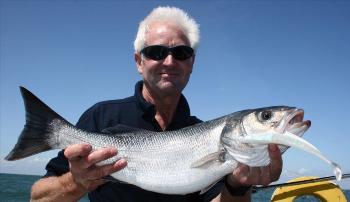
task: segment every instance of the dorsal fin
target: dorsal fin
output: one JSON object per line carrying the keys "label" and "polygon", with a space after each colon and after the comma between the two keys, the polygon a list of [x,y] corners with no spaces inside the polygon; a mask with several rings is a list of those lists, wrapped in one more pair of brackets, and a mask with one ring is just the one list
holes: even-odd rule
{"label": "dorsal fin", "polygon": [[144,131],[148,131],[144,129],[140,129],[136,128],[121,124],[118,124],[118,125],[111,127],[106,128],[101,131],[102,133],[109,134],[115,134],[132,133],[138,133]]}

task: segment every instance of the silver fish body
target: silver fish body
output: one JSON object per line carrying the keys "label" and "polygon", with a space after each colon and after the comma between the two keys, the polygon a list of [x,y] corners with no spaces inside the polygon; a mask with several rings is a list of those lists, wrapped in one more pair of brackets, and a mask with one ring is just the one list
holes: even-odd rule
{"label": "silver fish body", "polygon": [[[266,166],[270,163],[267,147],[267,143],[278,143],[281,150],[285,151],[290,145],[320,156],[320,152],[314,147],[299,137],[310,127],[310,121],[303,121],[303,111],[292,107],[280,106],[241,111],[209,121],[175,131],[156,132],[122,126],[105,129],[102,133],[92,133],[78,129],[57,114],[25,88],[20,87],[26,108],[26,124],[15,147],[5,159],[10,160],[15,160],[48,150],[59,148],[63,149],[70,145],[80,143],[90,143],[94,150],[107,147],[116,147],[119,155],[97,164],[102,165],[111,163],[121,158],[127,159],[128,166],[122,170],[111,175],[115,179],[138,186],[146,190],[167,194],[186,194],[206,189],[226,175],[232,172],[239,162],[252,166]],[[283,141],[284,136],[289,140]],[[334,164],[340,173],[339,168]]]}
{"label": "silver fish body", "polygon": [[192,163],[204,157],[222,150],[223,148],[220,142],[221,131],[224,126],[224,122],[220,120],[215,121],[211,124],[200,124],[195,127],[188,127],[177,131],[157,132],[136,129],[120,126],[111,129],[113,130],[118,129],[117,133],[111,134],[102,134],[85,132],[63,122],[58,120],[52,125],[52,129],[59,140],[51,147],[56,148],[65,148],[70,145],[80,143],[88,143],[92,145],[94,150],[106,147],[115,147],[119,150],[117,156],[109,159],[98,164],[103,165],[113,162],[121,158],[126,159],[128,163],[126,168],[112,175],[115,179],[132,184],[136,185],[144,189],[156,192],[170,194],[184,194],[193,192],[204,189],[233,170],[238,162],[232,158],[227,158],[222,163],[218,158],[206,165],[198,168],[192,167]]}

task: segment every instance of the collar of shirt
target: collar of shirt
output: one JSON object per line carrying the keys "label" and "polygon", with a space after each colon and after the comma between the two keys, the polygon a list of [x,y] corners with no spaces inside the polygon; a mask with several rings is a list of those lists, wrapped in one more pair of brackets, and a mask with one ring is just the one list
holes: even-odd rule
{"label": "collar of shirt", "polygon": [[[181,125],[182,126],[183,126],[185,121],[186,123],[190,116],[190,109],[187,101],[185,97],[181,94],[181,96],[178,104],[172,121],[169,125],[166,130],[172,130],[179,129]],[[149,121],[153,122],[158,125],[158,126],[161,131],[160,127],[155,119],[155,113],[156,113],[154,105],[148,102],[143,98],[142,93],[143,81],[140,81],[136,83],[135,88],[135,93],[134,95],[136,99],[138,105],[144,113],[143,118]]]}

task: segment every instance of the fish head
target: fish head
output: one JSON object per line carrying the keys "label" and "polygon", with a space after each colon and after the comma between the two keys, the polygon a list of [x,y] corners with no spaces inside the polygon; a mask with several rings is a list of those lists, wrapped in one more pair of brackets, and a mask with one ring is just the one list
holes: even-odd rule
{"label": "fish head", "polygon": [[[272,143],[279,144],[279,147],[283,153],[291,144],[287,141],[290,141],[290,134],[296,137],[292,137],[293,142],[295,138],[299,141],[301,136],[305,133],[312,124],[309,120],[304,121],[304,111],[295,107],[281,106],[272,106],[274,107],[258,108],[259,109],[246,110],[239,113],[235,114],[228,118],[222,134],[222,140],[224,147],[228,153],[229,156],[240,162],[250,166],[264,166],[269,164],[270,160],[268,152],[268,144]],[[276,142],[274,138],[279,137],[280,141]],[[232,119],[236,120],[234,125],[229,123],[233,123]],[[288,138],[286,134],[289,134]],[[286,138],[284,140],[284,134]]]}
{"label": "fish head", "polygon": [[293,107],[283,106],[276,106],[272,107],[261,108],[253,110],[249,113],[242,117],[241,125],[242,129],[242,135],[248,135],[252,134],[256,135],[275,134],[283,134],[287,132],[294,134],[300,137],[306,132],[311,125],[311,122],[308,120],[304,121],[304,110]]}

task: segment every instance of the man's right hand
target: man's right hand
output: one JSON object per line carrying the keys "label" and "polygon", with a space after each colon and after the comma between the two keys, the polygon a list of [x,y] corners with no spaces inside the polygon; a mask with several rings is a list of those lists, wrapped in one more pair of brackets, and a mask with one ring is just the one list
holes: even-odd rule
{"label": "man's right hand", "polygon": [[68,160],[70,166],[70,170],[73,179],[76,183],[84,188],[88,191],[91,191],[106,182],[102,178],[110,174],[118,171],[124,168],[127,164],[126,159],[121,159],[114,163],[109,164],[101,166],[94,165],[99,162],[110,158],[117,155],[117,148],[105,148],[97,150],[92,152],[92,147],[88,144],[76,144],[70,146],[65,149],[64,154]]}
{"label": "man's right hand", "polygon": [[72,145],[66,148],[64,154],[69,161],[70,171],[60,176],[54,176],[40,179],[32,186],[31,197],[31,201],[77,201],[88,192],[93,190],[104,183],[102,179],[103,177],[115,172],[119,171],[125,167],[127,163],[126,163],[125,159],[121,159],[113,163],[101,166],[94,165],[99,162],[115,156],[117,152],[116,148],[103,148],[93,152],[91,145],[85,144],[75,144],[77,145]]}

